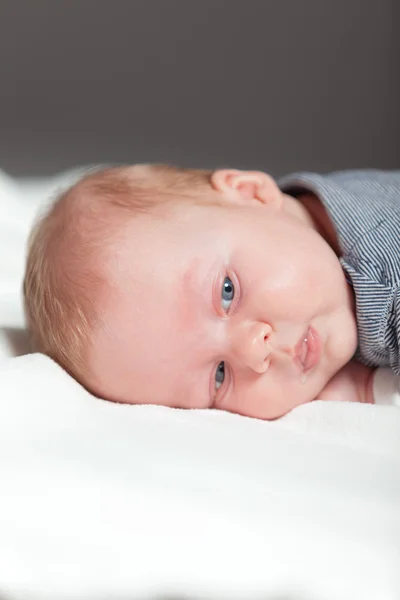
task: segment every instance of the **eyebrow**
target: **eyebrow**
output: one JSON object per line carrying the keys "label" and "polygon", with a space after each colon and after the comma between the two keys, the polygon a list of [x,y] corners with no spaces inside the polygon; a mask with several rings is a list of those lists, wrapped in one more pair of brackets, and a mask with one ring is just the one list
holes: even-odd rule
{"label": "eyebrow", "polygon": [[[217,270],[216,264],[212,265],[207,271],[204,277],[202,275],[200,266],[202,262],[200,258],[195,258],[183,274],[180,284],[180,298],[182,298],[182,312],[185,316],[184,323],[188,321],[187,317],[193,313],[193,305],[203,299],[203,306],[208,307],[207,312],[209,312],[212,308],[212,290],[213,283],[212,272]],[[199,291],[193,289],[196,285]],[[210,281],[212,285],[208,285]],[[189,287],[190,292],[187,291]],[[188,293],[190,296],[188,299]]]}
{"label": "eyebrow", "polygon": [[[211,274],[218,269],[217,263],[215,263],[209,268],[203,277],[202,270],[200,265],[204,265],[201,259],[196,257],[189,265],[183,274],[180,284],[181,309],[180,314],[183,321],[183,329],[190,328],[191,320],[193,317],[193,309],[196,309],[196,302],[204,309],[205,315],[210,315],[213,308],[213,300],[212,295],[213,291],[214,279]],[[207,377],[207,382],[206,403],[204,408],[213,408],[215,403],[215,398],[210,398],[209,383],[210,380],[208,372]],[[200,287],[200,293],[196,293],[195,286]],[[206,371],[205,366],[202,370]]]}
{"label": "eyebrow", "polygon": [[193,313],[193,300],[197,300],[196,296],[193,292],[193,283],[196,277],[196,262],[198,265],[199,259],[196,259],[190,263],[188,268],[185,271],[182,276],[178,290],[179,295],[178,300],[181,309],[180,312],[181,320],[183,324],[184,331],[191,321]]}

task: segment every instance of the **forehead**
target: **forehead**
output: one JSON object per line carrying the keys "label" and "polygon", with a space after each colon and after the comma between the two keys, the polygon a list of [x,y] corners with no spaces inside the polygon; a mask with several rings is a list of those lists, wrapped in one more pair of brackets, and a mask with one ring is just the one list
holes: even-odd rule
{"label": "forehead", "polygon": [[[132,237],[121,246],[107,265],[107,292],[101,300],[101,325],[96,332],[91,353],[90,368],[95,377],[97,393],[111,399],[126,401],[180,405],[187,389],[188,403],[190,388],[192,401],[199,405],[193,392],[195,388],[200,349],[199,340],[210,304],[210,279],[213,266],[206,257],[199,255],[192,237],[190,246],[195,250],[182,253],[173,236],[163,236],[162,228],[155,234],[148,235],[143,228],[136,238]],[[207,394],[202,381],[201,395],[203,402]]]}

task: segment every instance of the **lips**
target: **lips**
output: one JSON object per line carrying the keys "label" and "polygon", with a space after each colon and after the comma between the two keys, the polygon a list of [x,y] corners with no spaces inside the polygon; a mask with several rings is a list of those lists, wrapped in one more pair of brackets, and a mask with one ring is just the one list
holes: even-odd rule
{"label": "lips", "polygon": [[307,373],[317,365],[320,359],[322,346],[318,333],[313,327],[309,326],[296,345],[294,361],[299,367],[303,373]]}

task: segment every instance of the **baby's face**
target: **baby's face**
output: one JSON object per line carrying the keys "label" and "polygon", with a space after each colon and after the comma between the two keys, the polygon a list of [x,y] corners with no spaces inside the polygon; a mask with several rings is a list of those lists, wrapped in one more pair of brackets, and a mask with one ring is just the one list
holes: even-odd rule
{"label": "baby's face", "polygon": [[222,205],[195,205],[189,201],[161,216],[142,215],[128,223],[118,246],[113,251],[107,267],[110,289],[100,302],[104,325],[96,331],[90,361],[97,394],[108,399],[131,403],[156,404],[184,408],[217,408],[253,417],[268,419],[279,417],[297,405],[315,399],[328,381],[354,354],[357,340],[351,293],[336,255],[320,234],[285,210],[285,204],[278,210],[258,202],[235,205],[228,201]]}

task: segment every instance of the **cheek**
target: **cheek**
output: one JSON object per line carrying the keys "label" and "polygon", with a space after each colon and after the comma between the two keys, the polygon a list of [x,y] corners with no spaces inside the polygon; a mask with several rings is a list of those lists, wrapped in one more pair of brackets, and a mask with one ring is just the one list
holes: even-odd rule
{"label": "cheek", "polygon": [[257,308],[259,318],[266,319],[273,319],[276,325],[280,322],[303,322],[306,317],[307,309],[312,304],[310,290],[320,295],[316,289],[318,278],[313,276],[301,263],[281,256],[277,260],[266,262],[264,267],[249,283],[248,287],[250,304]]}
{"label": "cheek", "polygon": [[298,386],[295,386],[298,389],[290,389],[294,386],[286,386],[285,388],[273,391],[266,389],[263,391],[249,388],[245,391],[239,392],[235,402],[226,409],[245,416],[267,420],[275,419],[281,417],[297,406],[306,402],[313,400],[315,396],[311,393],[304,390],[299,390]]}
{"label": "cheek", "polygon": [[235,387],[235,395],[230,400],[228,406],[221,408],[247,416],[263,419],[272,419],[279,418],[298,406],[316,399],[333,374],[328,368],[323,368],[319,373],[314,375],[303,384],[297,376],[277,371],[268,373],[251,381],[237,381]]}
{"label": "cheek", "polygon": [[261,265],[261,258],[258,273],[254,273],[253,282],[264,299],[268,297],[268,303],[273,305],[284,316],[294,318],[298,315],[304,315],[304,308],[308,306],[314,309],[323,306],[335,296],[332,291],[341,292],[343,275],[339,262],[330,248],[311,239],[309,246],[299,244],[298,250],[295,246],[278,248],[273,256],[268,256]]}

